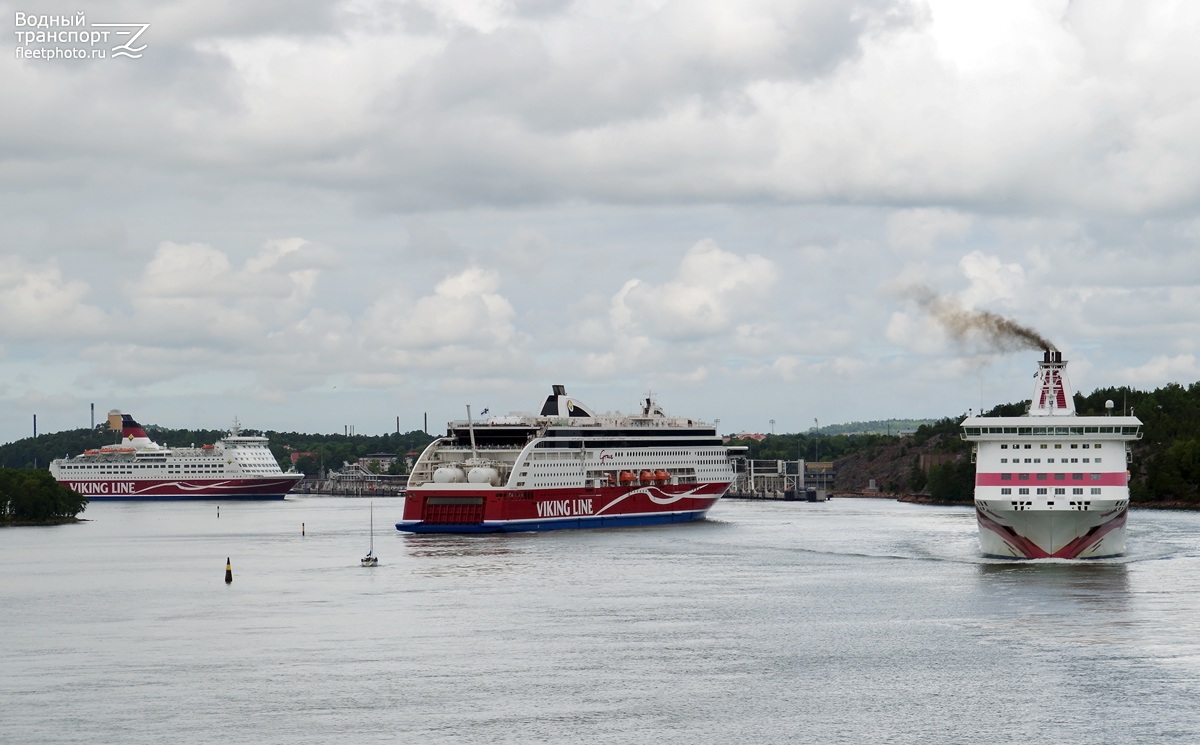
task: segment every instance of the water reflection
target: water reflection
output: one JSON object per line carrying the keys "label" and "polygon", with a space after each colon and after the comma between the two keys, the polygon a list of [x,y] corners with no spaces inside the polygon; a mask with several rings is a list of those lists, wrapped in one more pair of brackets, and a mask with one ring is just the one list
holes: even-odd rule
{"label": "water reflection", "polygon": [[406,554],[414,557],[431,558],[493,557],[525,553],[525,548],[514,537],[502,534],[486,535],[433,534],[407,534],[403,536]]}

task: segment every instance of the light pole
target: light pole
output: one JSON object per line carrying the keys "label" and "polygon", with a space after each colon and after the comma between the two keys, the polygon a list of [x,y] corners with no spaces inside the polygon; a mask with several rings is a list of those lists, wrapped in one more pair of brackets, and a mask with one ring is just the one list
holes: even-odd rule
{"label": "light pole", "polygon": [[817,418],[814,418],[814,440],[815,456],[814,461],[819,461],[819,422]]}
{"label": "light pole", "polygon": [[771,427],[771,433],[773,436],[774,432],[775,420],[770,418],[769,422]]}

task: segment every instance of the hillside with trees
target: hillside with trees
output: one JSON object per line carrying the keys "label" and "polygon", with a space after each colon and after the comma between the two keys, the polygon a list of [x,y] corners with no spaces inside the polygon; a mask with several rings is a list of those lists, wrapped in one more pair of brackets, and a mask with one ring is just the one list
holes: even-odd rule
{"label": "hillside with trees", "polygon": [[[405,454],[412,451],[420,451],[435,438],[420,430],[399,434],[393,433],[382,435],[305,434],[289,432],[242,430],[243,435],[262,435],[268,437],[270,450],[285,471],[293,466],[292,453],[298,453],[296,468],[307,475],[315,475],[322,469],[338,469],[346,462],[353,462],[369,454],[386,453],[398,456],[395,471],[402,472]],[[93,429],[86,428],[39,435],[0,446],[0,468],[19,468],[46,469],[52,459],[77,455],[85,451],[116,443],[119,439],[119,432],[110,431],[106,422]],[[164,428],[154,425],[144,425],[147,435],[160,445],[179,447],[198,446],[214,442],[228,433],[221,430],[193,430]]]}
{"label": "hillside with trees", "polygon": [[[862,492],[872,480],[881,492],[903,496],[920,495],[937,502],[969,502],[973,496],[974,470],[968,443],[959,438],[959,424],[966,413],[920,425],[914,435],[903,437],[876,435],[769,435],[761,441],[749,439],[732,441],[748,447],[754,459],[834,460],[835,491]],[[1115,413],[1128,412],[1142,420],[1143,439],[1132,444],[1130,500],[1147,507],[1200,508],[1200,382],[1185,386],[1173,383],[1149,392],[1123,387],[1100,388],[1086,396],[1076,393],[1073,400],[1079,415],[1105,416],[1105,401],[1113,401]],[[1030,401],[998,405],[984,416],[1020,416],[1027,411]]]}

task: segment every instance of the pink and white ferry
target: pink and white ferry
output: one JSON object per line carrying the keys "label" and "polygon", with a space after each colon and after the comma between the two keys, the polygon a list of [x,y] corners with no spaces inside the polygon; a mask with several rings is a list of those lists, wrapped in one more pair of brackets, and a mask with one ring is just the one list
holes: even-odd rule
{"label": "pink and white ferry", "polygon": [[1020,417],[967,417],[962,423],[962,438],[973,443],[973,459],[976,464],[975,504],[982,554],[993,557],[1025,559],[1052,558],[1075,559],[1119,556],[1126,551],[1125,530],[1128,512],[1130,443],[1141,438],[1141,421],[1133,416],[1077,416],[1061,352],[1047,350],[1037,372],[1035,391],[1028,414]]}
{"label": "pink and white ferry", "polygon": [[56,459],[50,465],[50,472],[58,482],[92,500],[202,500],[206,499],[281,500],[304,475],[283,471],[270,451],[266,437],[241,435],[236,424],[224,438],[201,447],[167,448],[152,441],[131,415],[114,411],[109,414],[109,427],[122,432],[122,443],[86,451],[78,456]]}
{"label": "pink and white ferry", "polygon": [[712,424],[667,415],[649,396],[637,415],[598,415],[565,392],[565,386],[554,385],[539,414],[511,414],[476,422],[471,419],[449,423],[446,435],[431,443],[414,464],[409,480],[403,518],[396,526],[400,531],[451,533],[527,531],[675,523],[702,519],[735,479],[728,449]]}

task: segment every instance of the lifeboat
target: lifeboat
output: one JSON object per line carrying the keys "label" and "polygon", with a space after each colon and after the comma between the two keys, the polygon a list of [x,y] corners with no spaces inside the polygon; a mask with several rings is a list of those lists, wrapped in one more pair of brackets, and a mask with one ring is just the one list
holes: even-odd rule
{"label": "lifeboat", "polygon": [[670,473],[664,470],[660,469],[655,471],[655,479],[658,483],[662,483],[664,484],[670,482]]}
{"label": "lifeboat", "polygon": [[202,446],[202,449],[207,451],[212,450],[214,449],[214,445],[210,444],[206,444]]}
{"label": "lifeboat", "polygon": [[645,470],[640,473],[640,481],[643,483],[653,483],[655,479],[655,475],[653,471]]}
{"label": "lifeboat", "polygon": [[619,474],[619,482],[623,485],[631,484],[637,480],[636,475],[630,471],[621,471]]}
{"label": "lifeboat", "polygon": [[97,455],[100,451],[97,449],[90,449],[84,451],[85,456],[86,455]]}

